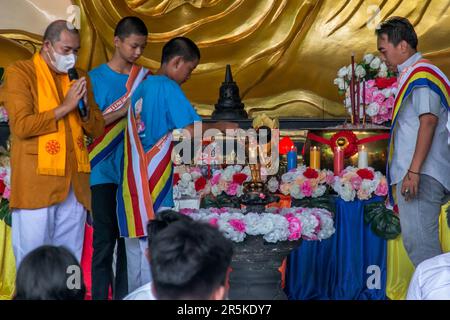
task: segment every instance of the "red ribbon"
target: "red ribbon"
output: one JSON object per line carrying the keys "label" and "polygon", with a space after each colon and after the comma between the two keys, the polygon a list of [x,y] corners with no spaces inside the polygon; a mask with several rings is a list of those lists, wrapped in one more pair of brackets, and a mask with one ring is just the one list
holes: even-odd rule
{"label": "red ribbon", "polygon": [[[344,148],[344,154],[347,159],[352,156],[358,152],[357,146],[360,145],[387,139],[391,138],[389,133],[381,134],[361,139],[357,139],[356,135],[351,131],[347,130],[345,131],[340,131],[335,134],[329,139],[322,137],[310,132],[308,133],[307,138],[313,141],[327,145],[334,151],[334,147],[338,146],[335,142],[341,138],[344,138],[348,143]],[[304,154],[304,148],[303,150],[303,156]]]}

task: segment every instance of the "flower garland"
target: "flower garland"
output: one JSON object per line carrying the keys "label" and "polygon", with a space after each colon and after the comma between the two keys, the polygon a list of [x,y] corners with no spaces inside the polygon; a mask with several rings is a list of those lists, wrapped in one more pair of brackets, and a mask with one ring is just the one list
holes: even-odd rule
{"label": "flower garland", "polygon": [[333,219],[331,213],[327,210],[316,208],[290,208],[278,209],[270,208],[265,212],[260,214],[256,213],[249,213],[245,214],[242,210],[229,208],[196,209],[181,209],[180,212],[198,221],[203,221],[217,227],[228,238],[235,242],[240,242],[244,241],[247,235],[256,236],[262,235],[264,240],[271,243],[275,243],[279,241],[295,241],[300,239],[309,240],[321,240],[329,238],[335,231]]}

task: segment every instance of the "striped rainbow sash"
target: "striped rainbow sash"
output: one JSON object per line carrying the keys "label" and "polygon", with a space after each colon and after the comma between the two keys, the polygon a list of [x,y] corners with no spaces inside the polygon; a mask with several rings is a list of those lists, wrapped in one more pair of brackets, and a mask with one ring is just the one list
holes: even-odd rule
{"label": "striped rainbow sash", "polygon": [[[392,123],[390,131],[390,139],[388,149],[388,158],[386,174],[389,186],[389,199],[392,205],[394,203],[394,199],[392,189],[390,184],[391,182],[389,170],[389,166],[391,162],[394,150],[394,145],[393,140],[395,127],[399,113],[404,103],[415,88],[424,87],[428,87],[440,97],[441,105],[449,111],[450,97],[450,82],[443,72],[438,68],[427,61],[428,60],[420,60],[404,73],[400,78],[399,89],[396,95],[394,106]],[[450,112],[447,127],[450,133]]]}
{"label": "striped rainbow sash", "polygon": [[[126,119],[123,118],[116,121],[107,126],[103,135],[94,140],[92,144],[89,145],[89,158],[92,169],[112,152],[114,151],[116,147],[124,138],[124,129],[126,125]],[[151,72],[147,69],[137,65],[133,65],[126,85],[127,91],[122,97],[118,99],[107,108],[104,110],[103,115],[116,111],[124,107],[127,100],[133,93],[138,86]]]}
{"label": "striped rainbow sash", "polygon": [[129,107],[127,125],[125,129],[124,150],[124,163],[122,184],[119,186],[117,194],[117,210],[119,229],[121,237],[137,238],[147,235],[146,226],[148,221],[153,219],[161,204],[164,199],[171,190],[172,178],[172,168],[171,155],[173,147],[172,142],[172,133],[168,134],[158,141],[147,153],[145,153],[139,137],[134,112]]}

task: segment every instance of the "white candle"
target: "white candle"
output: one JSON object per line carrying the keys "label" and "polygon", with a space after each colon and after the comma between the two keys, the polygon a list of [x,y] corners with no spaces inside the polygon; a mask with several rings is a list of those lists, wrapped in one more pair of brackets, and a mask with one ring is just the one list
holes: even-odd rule
{"label": "white candle", "polygon": [[358,168],[362,169],[368,167],[368,153],[364,145],[359,149],[358,156]]}

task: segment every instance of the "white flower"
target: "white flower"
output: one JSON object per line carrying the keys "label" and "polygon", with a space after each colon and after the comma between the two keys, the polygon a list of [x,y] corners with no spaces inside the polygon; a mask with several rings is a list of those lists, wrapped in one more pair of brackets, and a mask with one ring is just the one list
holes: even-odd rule
{"label": "white flower", "polygon": [[305,197],[301,191],[299,185],[295,184],[292,184],[289,190],[291,197],[295,198],[296,199],[301,199]]}
{"label": "white flower", "polygon": [[375,57],[371,62],[370,64],[370,68],[376,70],[380,67],[381,61],[379,57]]}
{"label": "white flower", "polygon": [[220,189],[218,184],[211,187],[211,193],[215,196],[217,196],[221,194],[222,192],[222,190]]}
{"label": "white flower", "polygon": [[388,98],[390,97],[392,92],[390,88],[386,88],[381,91],[381,93],[386,97],[384,98]]}
{"label": "white flower", "polygon": [[[259,214],[255,213],[249,213],[244,216],[244,221],[246,225],[246,232],[250,235],[256,236],[257,235],[261,234],[260,231],[261,229],[260,225],[261,217]],[[273,226],[269,226],[269,230],[271,230]]]}
{"label": "white flower", "polygon": [[190,183],[188,182],[192,181],[192,177],[191,174],[187,173],[183,173],[181,177],[181,181],[184,183]]}
{"label": "white flower", "polygon": [[344,78],[348,73],[347,67],[343,66],[345,67],[343,67],[340,69],[339,70],[337,74],[338,77],[340,78]]}
{"label": "white flower", "polygon": [[[353,73],[352,70],[352,64],[350,64],[347,66],[347,70],[348,76],[350,79]],[[356,68],[356,64],[354,64],[354,68]]]}
{"label": "white flower", "polygon": [[378,114],[380,106],[375,102],[374,102],[370,104],[369,105],[366,109],[367,116],[368,115],[372,117]]}
{"label": "white flower", "polygon": [[382,62],[380,65],[380,71],[386,71],[387,73],[388,69],[387,66],[385,62]]}
{"label": "white flower", "polygon": [[345,82],[343,78],[338,78],[334,79],[334,84],[338,86],[339,90],[345,90]]}
{"label": "white flower", "polygon": [[314,191],[312,195],[313,198],[316,198],[321,196],[325,193],[326,189],[326,186],[324,185],[319,185]]}
{"label": "white flower", "polygon": [[267,233],[263,236],[264,240],[268,242],[273,243],[280,241],[285,241],[288,239],[289,235],[289,223],[283,216],[275,214],[271,214],[269,213],[265,215],[268,216],[272,219],[273,225],[273,230]]}
{"label": "white flower", "polygon": [[366,71],[363,66],[359,65],[358,65],[355,70],[355,73],[356,77],[361,78],[362,78],[366,75]]}
{"label": "white flower", "polygon": [[364,55],[363,59],[365,63],[366,64],[370,64],[373,59],[374,59],[374,55],[369,53],[365,55]]}
{"label": "white flower", "polygon": [[279,184],[278,180],[274,177],[273,177],[268,181],[268,185],[267,186],[269,191],[273,193],[274,193],[278,190]]}
{"label": "white flower", "polygon": [[386,78],[388,74],[388,72],[383,70],[380,70],[377,75],[377,76],[382,78]]}

